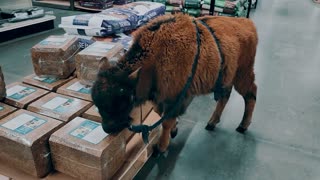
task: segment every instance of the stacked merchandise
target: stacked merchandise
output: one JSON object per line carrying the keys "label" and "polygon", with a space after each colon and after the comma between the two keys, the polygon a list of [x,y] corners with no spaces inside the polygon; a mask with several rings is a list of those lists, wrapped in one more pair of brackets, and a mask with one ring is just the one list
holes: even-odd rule
{"label": "stacked merchandise", "polygon": [[4,21],[11,22],[16,22],[23,21],[31,19],[39,18],[44,16],[45,14],[44,9],[43,9],[39,7],[28,7],[30,8],[14,9],[4,9],[0,11],[1,19],[3,19],[2,22],[6,22]]}
{"label": "stacked merchandise", "polygon": [[[168,0],[165,2],[166,6],[166,12],[169,13],[173,14],[178,13],[185,13],[196,17],[200,16],[201,10],[201,6],[203,3],[203,1],[201,0]],[[159,0],[157,1],[161,1],[162,0]],[[164,2],[160,2],[162,3]]]}
{"label": "stacked merchandise", "polygon": [[79,3],[80,6],[88,8],[97,9],[102,10],[100,9],[105,9],[109,8],[113,6],[113,0],[80,0]]}
{"label": "stacked merchandise", "polygon": [[107,38],[99,37],[93,37],[93,41],[102,41],[106,42],[121,43],[123,45],[125,53],[129,49],[132,43],[132,41],[133,39],[131,34],[125,35],[127,34],[121,33],[120,34],[114,35]]}
{"label": "stacked merchandise", "polygon": [[201,0],[183,0],[183,12],[187,13],[188,14],[196,17],[200,16],[201,12],[201,7],[203,3],[203,1]]}
{"label": "stacked merchandise", "polygon": [[[152,146],[159,140],[160,126],[152,131],[149,136],[149,144],[144,145],[140,134],[134,134],[126,129],[115,135],[110,135],[104,132],[101,123],[102,119],[90,96],[91,85],[95,81],[95,77],[100,66],[109,66],[123,55],[124,49],[121,43],[103,42],[95,42],[83,50],[79,51],[79,39],[75,36],[49,36],[31,48],[31,57],[35,73],[24,78],[23,82],[14,83],[5,87],[4,80],[0,69],[0,98],[4,98],[0,104],[0,165],[4,167],[25,173],[24,176],[14,179],[29,179],[40,178],[53,179],[58,176],[65,179],[64,174],[71,176],[77,179],[95,180],[110,179],[131,179],[140,169],[152,153]],[[138,108],[134,108],[130,114],[133,124],[152,124],[160,118],[152,109],[152,103],[147,103]],[[21,173],[13,174],[18,177]]]}
{"label": "stacked merchandise", "polygon": [[117,63],[119,60],[124,54],[124,50],[123,46],[119,43],[104,42],[98,41],[99,42],[95,42],[82,51],[76,55],[76,74],[81,84],[89,86],[92,86],[95,80],[98,73],[98,69],[103,66],[110,66],[110,64]]}
{"label": "stacked merchandise", "polygon": [[259,0],[252,0],[251,8],[254,9],[256,9],[258,1]]}
{"label": "stacked merchandise", "polygon": [[[250,0],[215,0],[215,4],[214,13],[213,15],[217,16],[221,16],[240,17],[246,17],[248,9],[249,2],[248,1]],[[202,6],[201,14],[202,16],[207,15],[209,15],[210,6],[211,0],[204,0],[204,4]]]}
{"label": "stacked merchandise", "polygon": [[121,5],[130,3],[134,1],[135,0],[114,0],[113,3],[113,4],[117,5]]}
{"label": "stacked merchandise", "polygon": [[167,1],[165,0],[153,0],[153,2],[156,2],[161,3],[165,5]]}
{"label": "stacked merchandise", "polygon": [[146,23],[152,19],[165,13],[165,7],[162,3],[148,2],[134,2],[132,3],[107,9],[99,13],[91,14],[86,14],[64,17],[62,17],[61,24],[58,26],[63,28],[68,34],[73,35],[100,36],[103,37],[110,35],[126,32],[133,30]]}
{"label": "stacked merchandise", "polygon": [[165,5],[166,3],[166,12],[169,13],[174,14],[182,11],[183,1],[184,0],[166,0]]}

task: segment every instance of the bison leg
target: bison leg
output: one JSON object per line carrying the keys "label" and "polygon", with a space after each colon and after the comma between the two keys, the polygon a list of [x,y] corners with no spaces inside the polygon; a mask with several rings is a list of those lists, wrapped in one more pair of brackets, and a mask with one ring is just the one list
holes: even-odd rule
{"label": "bison leg", "polygon": [[[235,83],[235,88],[242,96],[244,100],[245,104],[245,109],[242,120],[240,124],[237,128],[236,130],[240,133],[244,133],[248,128],[251,123],[253,111],[254,111],[256,101],[257,87],[255,83],[254,82],[254,74],[252,70],[249,75],[245,76],[243,75],[245,74],[239,75],[237,77]],[[244,78],[238,78],[240,77],[246,77]]]}
{"label": "bison leg", "polygon": [[170,135],[172,139],[176,137],[178,132],[178,128],[177,127],[178,122],[177,120],[174,126],[171,130]]}
{"label": "bison leg", "polygon": [[[178,114],[180,115],[184,114],[194,98],[194,96],[187,96],[182,103],[182,106],[181,106]],[[178,121],[175,121],[175,123],[171,130],[170,135],[172,139],[176,137],[178,133],[178,126],[177,128]]]}
{"label": "bison leg", "polygon": [[176,125],[176,118],[172,119],[165,120],[162,124],[162,128],[163,126],[161,137],[160,135],[160,139],[158,143],[158,150],[161,154],[162,153],[166,151],[168,146],[169,146],[170,140],[170,135],[171,131]]}
{"label": "bison leg", "polygon": [[225,88],[222,93],[219,100],[218,100],[216,108],[209,121],[207,124],[206,129],[207,130],[211,131],[214,130],[215,126],[220,122],[220,118],[223,111],[229,99],[232,89],[232,87],[228,88]]}

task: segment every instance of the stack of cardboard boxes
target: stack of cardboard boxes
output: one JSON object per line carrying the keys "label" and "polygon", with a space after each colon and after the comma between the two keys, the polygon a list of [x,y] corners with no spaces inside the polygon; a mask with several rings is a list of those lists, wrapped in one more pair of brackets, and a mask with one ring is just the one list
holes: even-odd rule
{"label": "stack of cardboard boxes", "polygon": [[[50,36],[36,45],[31,49],[32,59],[35,73],[24,78],[22,82],[15,83],[5,86],[5,80],[0,69],[0,165],[0,173],[11,177],[16,176],[19,180],[19,174],[11,174],[7,170],[4,174],[1,170],[5,165],[19,172],[23,172],[35,178],[51,177],[53,179],[64,175],[78,179],[132,179],[146,161],[151,155],[152,145],[156,143],[159,137],[160,127],[153,131],[150,135],[150,142],[147,146],[143,142],[140,134],[135,134],[126,129],[116,135],[106,134],[102,129],[101,123],[102,119],[92,101],[91,96],[91,87],[95,80],[98,70],[102,63],[109,65],[115,62],[124,55],[124,48],[120,43],[102,42],[96,42],[81,51],[76,37],[56,36]],[[142,114],[139,108],[135,108],[131,113],[134,124],[139,124],[142,119],[144,124],[152,124],[160,117],[152,111],[152,103],[146,103],[142,108]],[[58,176],[55,174],[63,174]]]}

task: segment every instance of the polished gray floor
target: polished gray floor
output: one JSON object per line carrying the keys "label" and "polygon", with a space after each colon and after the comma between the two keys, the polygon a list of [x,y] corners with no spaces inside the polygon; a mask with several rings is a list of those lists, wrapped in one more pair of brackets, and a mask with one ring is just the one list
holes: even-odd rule
{"label": "polished gray floor", "polygon": [[[179,134],[171,143],[168,152],[157,159],[151,158],[142,169],[135,179],[193,179],[236,180],[320,180],[320,174],[320,24],[320,7],[313,4],[312,0],[260,0],[257,9],[253,12],[251,17],[256,24],[259,35],[259,44],[255,69],[258,88],[257,106],[254,113],[253,122],[246,135],[238,134],[235,130],[241,119],[245,107],[242,99],[234,90],[220,122],[215,132],[208,132],[204,128],[216,104],[211,95],[196,98],[186,113],[179,121]],[[0,61],[4,71],[7,83],[18,81],[24,76],[33,72],[30,57],[30,48],[39,41],[50,34],[63,34],[62,29],[56,29],[49,32],[8,43],[0,46]],[[56,11],[58,18],[74,12]]]}

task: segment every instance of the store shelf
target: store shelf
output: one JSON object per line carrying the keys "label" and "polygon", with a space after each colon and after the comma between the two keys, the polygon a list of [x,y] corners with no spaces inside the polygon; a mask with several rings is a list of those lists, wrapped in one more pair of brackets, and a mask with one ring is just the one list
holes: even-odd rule
{"label": "store shelf", "polygon": [[32,5],[32,1],[30,0],[0,0],[0,8],[3,9],[17,9],[31,7]]}
{"label": "store shelf", "polygon": [[[251,8],[252,0],[248,0],[249,4],[248,3],[248,8],[246,17],[249,18],[250,16]],[[210,15],[212,15],[213,14],[216,1],[215,0],[211,0],[211,1],[212,7],[211,5],[209,12],[210,10]]]}
{"label": "store shelf", "polygon": [[38,6],[54,8],[62,9],[66,9],[70,10],[68,9],[74,10],[74,0],[33,0],[32,2],[34,6]]}
{"label": "store shelf", "polygon": [[11,23],[4,23],[0,29],[0,43],[17,38],[27,35],[47,30],[55,28],[54,27],[54,19],[56,19],[56,17],[51,15],[45,15],[44,17],[40,18],[32,19],[19,22]]}
{"label": "store shelf", "polygon": [[96,12],[100,12],[103,10],[99,9],[89,8],[80,6],[79,2],[74,2],[74,5],[75,9],[85,10],[86,11]]}

